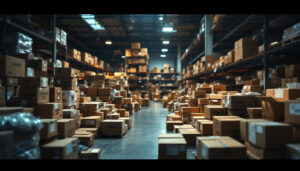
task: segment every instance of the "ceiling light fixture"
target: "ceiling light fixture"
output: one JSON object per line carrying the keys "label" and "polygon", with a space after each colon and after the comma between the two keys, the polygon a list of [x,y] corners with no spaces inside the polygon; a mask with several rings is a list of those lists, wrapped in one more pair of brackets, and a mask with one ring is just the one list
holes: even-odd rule
{"label": "ceiling light fixture", "polygon": [[171,42],[167,41],[162,41],[163,44],[169,44]]}
{"label": "ceiling light fixture", "polygon": [[125,58],[125,56],[122,56],[122,58]]}
{"label": "ceiling light fixture", "polygon": [[165,27],[163,27],[162,30],[164,32],[174,32],[173,27],[167,26]]}
{"label": "ceiling light fixture", "polygon": [[163,19],[163,17],[159,17],[159,20],[162,21]]}
{"label": "ceiling light fixture", "polygon": [[164,49],[166,48],[162,49],[162,52],[168,52],[168,49]]}
{"label": "ceiling light fixture", "polygon": [[162,59],[163,58],[167,56],[165,54],[161,54]]}
{"label": "ceiling light fixture", "polygon": [[112,42],[108,40],[108,41],[105,42],[105,44],[110,45],[112,44]]}
{"label": "ceiling light fixture", "polygon": [[95,30],[104,30],[106,29],[102,26],[100,24],[95,18],[95,15],[91,14],[81,14],[81,18],[85,20],[84,21],[88,24]]}

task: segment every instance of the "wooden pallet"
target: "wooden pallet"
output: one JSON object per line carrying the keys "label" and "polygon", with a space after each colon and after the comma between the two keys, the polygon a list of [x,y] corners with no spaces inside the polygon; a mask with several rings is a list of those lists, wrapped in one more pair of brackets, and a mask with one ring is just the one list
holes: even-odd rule
{"label": "wooden pallet", "polygon": [[300,38],[300,36],[295,36],[297,37],[294,37],[290,39],[283,41],[282,42],[282,46],[285,46],[294,42],[295,41],[299,40]]}

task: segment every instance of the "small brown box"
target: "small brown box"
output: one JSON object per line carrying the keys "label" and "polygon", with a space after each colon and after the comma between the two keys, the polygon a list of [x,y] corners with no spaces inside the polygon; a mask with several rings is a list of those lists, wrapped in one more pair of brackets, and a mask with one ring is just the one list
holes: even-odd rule
{"label": "small brown box", "polygon": [[284,120],[287,124],[288,123],[300,126],[300,100],[289,100],[291,101],[286,101],[285,104],[284,108],[285,112],[284,111],[285,115],[284,113],[285,117]]}
{"label": "small brown box", "polygon": [[89,148],[88,150],[84,151],[81,152],[80,159],[96,160],[101,159],[101,149],[99,148]]}
{"label": "small brown box", "polygon": [[85,117],[81,118],[81,127],[84,128],[98,128],[100,124],[100,121],[101,117],[99,116],[88,116],[90,117]]}
{"label": "small brown box", "polygon": [[75,128],[76,130],[75,125],[76,123],[75,119],[61,119],[57,121],[58,129],[58,138],[60,138],[60,139],[72,137],[75,133]]}
{"label": "small brown box", "polygon": [[181,121],[167,121],[166,123],[167,131],[173,131],[173,126],[176,125],[183,125],[183,122]]}
{"label": "small brown box", "polygon": [[42,119],[43,127],[41,131],[40,132],[41,139],[48,139],[53,137],[57,135],[58,128],[57,124],[57,120],[55,119]]}
{"label": "small brown box", "polygon": [[50,92],[49,97],[49,102],[62,103],[63,103],[62,94],[62,88],[60,87],[50,87],[49,90],[49,94]]}
{"label": "small brown box", "polygon": [[232,116],[215,116],[213,120],[213,135],[216,136],[229,136],[237,140],[241,139],[240,138],[240,122],[241,118]]}
{"label": "small brown box", "polygon": [[196,138],[197,136],[201,136],[201,134],[197,129],[193,128],[191,129],[179,129],[178,132],[182,134],[186,141],[188,146],[195,146],[196,144]]}
{"label": "small brown box", "polygon": [[56,140],[44,145],[40,148],[41,150],[41,159],[78,159],[78,138],[64,138],[66,139]]}
{"label": "small brown box", "polygon": [[158,159],[186,159],[187,152],[186,151],[186,146],[187,144],[185,139],[183,138],[179,138],[175,137],[177,138],[159,138],[158,143]]}
{"label": "small brown box", "polygon": [[131,45],[131,49],[140,49],[140,43],[138,42],[132,42]]}
{"label": "small brown box", "polygon": [[223,107],[220,105],[206,105],[204,108],[205,118],[210,119],[208,120],[212,120],[213,118],[213,116],[226,116],[227,114],[227,108]]}
{"label": "small brown box", "polygon": [[42,104],[38,104],[36,110],[35,115],[40,117],[44,119],[57,119],[57,120],[62,118],[62,111],[63,107],[62,103],[46,103]]}

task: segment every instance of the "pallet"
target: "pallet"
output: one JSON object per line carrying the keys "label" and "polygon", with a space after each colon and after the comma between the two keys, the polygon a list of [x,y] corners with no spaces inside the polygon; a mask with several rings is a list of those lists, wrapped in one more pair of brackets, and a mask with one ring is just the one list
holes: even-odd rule
{"label": "pallet", "polygon": [[297,37],[294,37],[284,41],[282,41],[282,46],[285,46],[294,42],[300,39],[300,36],[295,36]]}

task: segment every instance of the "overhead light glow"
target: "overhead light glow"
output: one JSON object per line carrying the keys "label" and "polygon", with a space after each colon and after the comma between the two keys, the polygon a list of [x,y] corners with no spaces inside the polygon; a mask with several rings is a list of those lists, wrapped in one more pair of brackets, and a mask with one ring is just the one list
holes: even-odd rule
{"label": "overhead light glow", "polygon": [[173,32],[173,30],[174,32],[173,27],[163,27],[162,31],[165,32]]}
{"label": "overhead light glow", "polygon": [[166,57],[166,55],[165,54],[161,54],[161,57]]}
{"label": "overhead light glow", "polygon": [[106,41],[105,44],[110,45],[113,43],[110,41]]}
{"label": "overhead light glow", "polygon": [[162,52],[168,52],[168,49],[162,49]]}
{"label": "overhead light glow", "polygon": [[163,17],[159,17],[159,20],[162,21],[163,19]]}
{"label": "overhead light glow", "polygon": [[95,30],[105,30],[105,28],[99,24],[97,20],[96,22],[95,16],[92,14],[81,14],[81,19],[82,17],[85,21],[87,23]]}
{"label": "overhead light glow", "polygon": [[163,44],[169,44],[171,42],[167,41],[162,41]]}
{"label": "overhead light glow", "polygon": [[122,56],[122,58],[125,58],[125,56]]}

